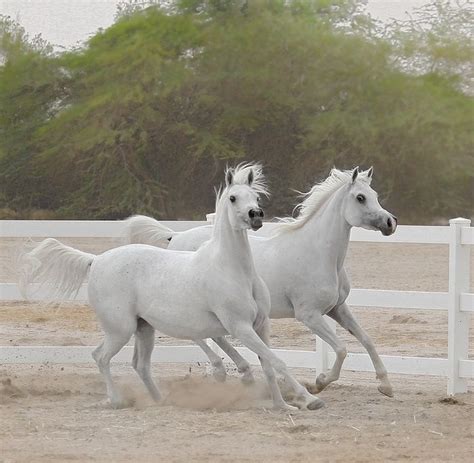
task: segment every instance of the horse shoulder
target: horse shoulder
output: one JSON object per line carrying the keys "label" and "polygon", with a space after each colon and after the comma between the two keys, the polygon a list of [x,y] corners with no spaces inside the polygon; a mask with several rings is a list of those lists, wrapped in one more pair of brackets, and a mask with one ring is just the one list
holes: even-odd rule
{"label": "horse shoulder", "polygon": [[237,301],[242,298],[252,298],[252,280],[246,275],[239,270],[230,265],[217,265],[212,261],[208,261],[201,259],[196,255],[193,271],[199,275],[205,286],[205,289],[209,294],[211,298],[215,295],[218,300],[225,300],[229,299]]}
{"label": "horse shoulder", "polygon": [[325,278],[309,279],[307,283],[303,284],[291,291],[290,298],[295,311],[295,316],[297,319],[304,318],[307,311],[312,312],[316,310],[324,314],[337,305],[339,298],[338,280],[336,274],[333,279],[327,274]]}

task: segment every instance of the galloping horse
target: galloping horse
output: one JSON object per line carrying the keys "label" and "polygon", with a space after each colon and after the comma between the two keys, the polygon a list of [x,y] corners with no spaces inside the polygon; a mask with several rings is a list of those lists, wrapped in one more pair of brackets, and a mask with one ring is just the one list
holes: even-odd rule
{"label": "galloping horse", "polygon": [[159,400],[161,395],[150,374],[150,364],[155,328],[170,336],[198,341],[205,338],[218,338],[230,333],[259,356],[263,370],[269,385],[275,407],[288,410],[296,409],[283,400],[275,375],[275,370],[284,377],[295,393],[294,404],[301,408],[316,409],[324,405],[323,401],[312,395],[291,376],[284,363],[268,348],[270,299],[267,287],[256,271],[247,236],[247,229],[256,230],[262,226],[263,212],[258,202],[260,194],[267,194],[260,166],[243,165],[226,171],[226,186],[216,198],[216,222],[210,240],[196,252],[170,251],[142,244],[134,244],[112,249],[98,256],[73,249],[53,239],[47,239],[25,256],[20,286],[25,294],[28,283],[35,280],[52,286],[58,295],[67,296],[77,292],[88,273],[88,296],[105,333],[104,341],[93,351],[93,356],[105,380],[109,399],[115,408],[124,405],[110,373],[110,361],[135,334],[133,366],[154,399]]}
{"label": "galloping horse", "polygon": [[[315,186],[307,193],[299,207],[300,213],[296,219],[284,219],[274,228],[275,232],[267,238],[254,235],[249,236],[257,271],[269,288],[271,299],[271,318],[296,318],[331,346],[336,354],[336,361],[328,374],[322,373],[316,379],[316,392],[321,391],[330,383],[338,379],[347,352],[344,344],[330,328],[323,316],[327,314],[357,338],[366,349],[375,367],[376,376],[380,381],[379,392],[391,397],[393,393],[384,365],[370,338],[358,324],[345,301],[350,291],[350,283],[344,267],[344,263],[352,227],[361,227],[372,230],[379,230],[386,236],[396,232],[397,218],[379,205],[377,193],[370,187],[373,170],[361,172],[356,168],[350,171],[332,170],[328,178]],[[149,217],[135,216],[126,221],[126,239],[130,242],[140,242],[156,245],[166,239],[170,241],[168,249],[195,250],[212,235],[212,226],[197,227],[185,232],[175,232]],[[224,338],[213,339],[235,362],[247,381],[252,381],[249,365]],[[217,376],[222,378],[225,368],[217,355],[207,352],[217,369]]]}

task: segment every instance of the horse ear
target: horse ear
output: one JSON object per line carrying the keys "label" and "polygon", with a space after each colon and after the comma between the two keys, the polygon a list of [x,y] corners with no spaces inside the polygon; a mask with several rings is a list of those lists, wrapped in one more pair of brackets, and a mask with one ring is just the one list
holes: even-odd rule
{"label": "horse ear", "polygon": [[352,183],[354,183],[357,178],[357,177],[359,173],[359,166],[355,167],[357,168],[354,168],[352,175]]}
{"label": "horse ear", "polygon": [[231,169],[228,169],[226,173],[226,186],[228,187],[232,185],[233,179],[233,173]]}
{"label": "horse ear", "polygon": [[248,182],[249,186],[251,185],[254,179],[254,174],[253,169],[250,169],[248,176]]}
{"label": "horse ear", "polygon": [[367,177],[370,179],[372,178],[373,172],[373,166],[372,166],[368,169],[367,173]]}

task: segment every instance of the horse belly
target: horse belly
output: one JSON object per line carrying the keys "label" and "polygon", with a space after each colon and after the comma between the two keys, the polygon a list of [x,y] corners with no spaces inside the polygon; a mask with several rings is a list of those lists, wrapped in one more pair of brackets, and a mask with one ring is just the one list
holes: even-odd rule
{"label": "horse belly", "polygon": [[270,318],[274,319],[283,318],[294,318],[295,316],[294,309],[290,302],[287,298],[283,296],[279,296],[275,297],[271,293],[271,305]]}
{"label": "horse belly", "polygon": [[141,316],[156,329],[169,336],[184,339],[200,339],[223,336],[227,334],[227,332],[214,314],[208,311],[203,311],[199,310],[195,307],[188,307],[184,306],[178,307],[161,303],[153,306]]}
{"label": "horse belly", "polygon": [[287,282],[281,281],[273,275],[268,272],[261,272],[260,274],[267,286],[270,293],[271,303],[270,318],[294,318],[295,315],[293,306],[287,294],[287,290],[286,288]]}

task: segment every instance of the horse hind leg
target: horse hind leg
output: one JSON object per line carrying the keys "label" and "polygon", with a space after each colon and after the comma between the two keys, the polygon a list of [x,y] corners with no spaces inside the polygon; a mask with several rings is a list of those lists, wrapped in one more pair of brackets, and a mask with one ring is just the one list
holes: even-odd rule
{"label": "horse hind leg", "polygon": [[321,313],[313,311],[310,316],[300,320],[318,336],[324,341],[328,343],[334,351],[336,355],[336,359],[331,369],[327,373],[322,372],[316,379],[316,383],[314,387],[310,386],[309,389],[312,392],[318,393],[325,389],[329,384],[339,379],[343,363],[347,355],[347,350],[344,344],[331,329]]}
{"label": "horse hind leg", "polygon": [[137,328],[135,332],[135,344],[132,365],[135,370],[147,388],[154,401],[158,402],[162,398],[159,390],[152,378],[151,373],[151,356],[154,348],[155,330],[150,324],[143,319],[139,318],[137,322]]}
{"label": "horse hind leg", "polygon": [[214,342],[228,355],[235,364],[238,370],[242,375],[241,381],[247,385],[253,384],[255,381],[252,371],[251,367],[248,361],[242,357],[238,351],[227,341],[225,337],[220,337],[216,338],[213,338]]}
{"label": "horse hind leg", "polygon": [[372,361],[376,373],[376,377],[380,380],[380,384],[378,387],[379,392],[389,397],[393,397],[393,390],[387,375],[387,371],[382,360],[379,356],[371,339],[367,334],[360,326],[351,312],[347,304],[344,303],[336,307],[327,314],[337,322],[357,339],[364,347],[367,351]]}
{"label": "horse hind leg", "polygon": [[205,340],[193,340],[193,342],[201,348],[204,352],[210,361],[213,368],[213,375],[217,382],[224,382],[226,379],[227,373],[223,362],[220,356],[209,347]]}
{"label": "horse hind leg", "polygon": [[129,340],[136,326],[132,326],[117,332],[106,332],[104,340],[93,352],[92,355],[98,366],[99,370],[105,379],[108,399],[114,408],[123,408],[129,404],[123,400],[112,378],[110,368],[110,361],[122,348]]}

